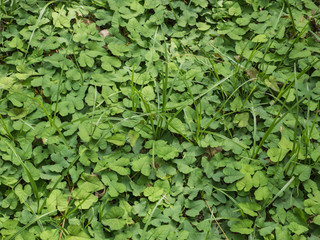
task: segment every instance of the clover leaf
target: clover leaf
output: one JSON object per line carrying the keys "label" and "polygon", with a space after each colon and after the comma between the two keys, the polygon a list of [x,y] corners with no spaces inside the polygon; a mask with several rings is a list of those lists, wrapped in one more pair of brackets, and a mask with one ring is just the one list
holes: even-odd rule
{"label": "clover leaf", "polygon": [[233,232],[238,232],[242,234],[249,234],[253,232],[254,231],[252,227],[253,223],[251,220],[247,219],[243,219],[232,225],[230,229]]}
{"label": "clover leaf", "polygon": [[167,145],[169,144],[165,141],[164,140],[152,141],[154,140],[146,142],[145,147],[148,149],[152,148],[151,149],[148,153],[152,154],[154,150],[154,152],[157,156],[164,159],[164,160],[168,160],[173,159],[179,155],[179,153],[178,149],[173,146]]}
{"label": "clover leaf", "polygon": [[139,171],[140,172],[144,175],[147,176],[149,176],[151,171],[150,160],[150,158],[148,156],[144,155],[139,157],[137,161],[136,159],[132,164],[132,169],[137,172]]}
{"label": "clover leaf", "polygon": [[109,71],[113,71],[114,69],[114,67],[119,68],[121,65],[121,63],[119,59],[115,57],[107,56],[103,56],[101,59],[102,63],[101,66],[104,70]]}

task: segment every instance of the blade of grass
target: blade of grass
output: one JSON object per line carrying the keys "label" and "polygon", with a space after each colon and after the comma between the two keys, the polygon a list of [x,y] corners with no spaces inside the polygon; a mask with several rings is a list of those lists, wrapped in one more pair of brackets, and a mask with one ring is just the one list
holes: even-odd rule
{"label": "blade of grass", "polygon": [[253,143],[252,152],[255,152],[257,137],[257,120],[255,111],[252,101],[251,103],[251,111],[253,118]]}
{"label": "blade of grass", "polygon": [[151,221],[153,215],[155,211],[159,205],[166,197],[164,194],[158,202],[157,202],[152,211],[145,225],[145,226],[141,235],[141,240],[145,240],[147,235],[147,229]]}
{"label": "blade of grass", "polygon": [[46,201],[50,196],[54,189],[56,189],[58,185],[62,180],[69,172],[69,171],[80,157],[82,156],[80,154],[76,156],[73,161],[69,164],[68,168],[63,171],[59,178],[51,189],[51,190],[47,196],[46,195],[45,199],[40,207],[38,211],[38,213],[41,213],[45,205]]}
{"label": "blade of grass", "polygon": [[213,213],[207,201],[205,200],[204,200],[209,210],[212,217],[216,223],[217,225],[218,226],[225,237],[225,239],[229,240],[229,239],[224,231],[217,220],[217,219]]}
{"label": "blade of grass", "polygon": [[[262,64],[263,64],[265,60],[265,56],[266,56],[271,46],[275,39],[275,36],[272,36],[274,37],[268,39],[268,44],[261,61],[262,62],[258,64],[262,66]],[[283,13],[285,5],[285,4],[284,2],[281,10],[279,14],[276,22],[273,26],[273,30],[275,31],[279,23],[281,17]],[[263,80],[265,76],[268,68],[269,67],[269,63],[267,67],[264,71],[264,75],[262,76]]]}
{"label": "blade of grass", "polygon": [[35,218],[23,227],[19,229],[16,233],[9,238],[9,240],[13,240],[16,239],[16,238],[21,232],[25,230],[36,222],[47,216],[56,212],[58,210],[55,210],[48,212],[42,215],[34,217]]}
{"label": "blade of grass", "polygon": [[196,114],[196,119],[197,127],[195,140],[198,144],[199,139],[197,138],[199,138],[201,123],[201,101],[199,101],[200,107],[200,111],[196,102],[193,94],[190,87],[187,82],[185,78],[186,77],[182,77],[182,79],[186,87],[190,97],[191,97]]}
{"label": "blade of grass", "polygon": [[27,174],[28,177],[34,193],[37,201],[37,210],[39,210],[40,204],[40,198],[37,186],[28,167],[25,164],[16,151],[14,146],[9,142],[6,140],[4,140],[5,144],[8,146],[19,161],[21,165],[24,169]]}
{"label": "blade of grass", "polygon": [[131,80],[131,95],[132,107],[132,111],[136,112],[137,108],[137,105],[135,103],[135,92],[134,87],[135,89],[134,81],[135,65],[135,63],[132,68],[134,69],[132,69]]}
{"label": "blade of grass", "polygon": [[155,113],[151,111],[150,105],[146,99],[145,99],[143,95],[139,90],[134,87],[132,87],[134,90],[139,96],[145,108],[147,113],[149,114],[148,117],[149,120],[151,124],[153,132],[153,135],[155,139],[158,138],[158,129],[162,126],[158,126],[161,124],[155,124],[154,121],[153,117]]}
{"label": "blade of grass", "polygon": [[294,176],[280,189],[274,197],[267,205],[265,208],[268,208],[281,194],[288,188],[290,184],[294,181],[295,177]]}
{"label": "blade of grass", "polygon": [[[309,133],[307,133],[308,138],[307,139],[307,144],[306,148],[308,147],[311,140],[311,136],[313,131],[315,128],[318,115],[319,114],[315,114],[314,121],[313,119],[313,123],[312,125]],[[319,111],[319,103],[318,101],[317,110],[316,108],[316,113],[320,112]],[[309,164],[311,164],[310,161]],[[307,149],[306,150],[308,153]]]}
{"label": "blade of grass", "polygon": [[[235,90],[233,92],[222,105],[219,109],[207,124],[201,131],[201,133],[204,133],[206,130],[210,125],[216,118],[219,113],[221,112],[224,107],[232,97],[235,93],[237,93],[239,88],[240,88],[245,84],[246,84],[252,80],[247,80],[247,81],[243,83]],[[201,134],[200,135],[201,137]]]}
{"label": "blade of grass", "polygon": [[[66,218],[64,218],[62,224],[61,228],[62,228],[60,232],[59,240],[61,240],[62,236],[65,223]],[[73,191],[74,187],[75,186],[73,186],[70,192],[70,194],[68,198],[68,206],[69,206]],[[67,209],[64,214],[65,217],[66,214],[68,209]]]}
{"label": "blade of grass", "polygon": [[165,55],[165,75],[163,79],[162,80],[162,92],[163,90],[162,99],[162,111],[163,113],[166,112],[167,96],[168,77],[168,57],[167,46],[166,41],[164,41]]}
{"label": "blade of grass", "polygon": [[103,205],[101,208],[100,202],[99,200],[99,205],[98,212],[99,220],[101,223],[102,219],[103,215],[102,217],[105,207],[106,207],[108,202],[109,202],[110,199],[108,197],[103,204]]}
{"label": "blade of grass", "polygon": [[214,132],[210,131],[206,131],[203,133],[208,133],[223,139],[233,143],[242,148],[245,150],[249,158],[249,153],[247,149],[249,148],[249,147],[239,142],[239,143],[234,141],[233,139],[229,138],[224,135]]}
{"label": "blade of grass", "polygon": [[[269,204],[266,205],[268,206],[264,206],[260,211],[263,211],[270,206],[271,202],[272,204],[273,202],[277,198],[285,191],[295,178],[296,177],[292,177],[277,193],[274,197],[269,203]],[[255,237],[255,233],[256,223],[258,219],[261,216],[259,215],[258,215],[255,220],[254,223],[253,229],[254,227],[254,232],[249,235],[250,239],[256,239]]]}
{"label": "blade of grass", "polygon": [[48,6],[51,5],[51,4],[57,2],[55,1],[51,1],[47,3],[41,10],[39,14],[39,16],[34,27],[29,39],[27,49],[25,55],[26,58],[26,54],[27,54],[31,44],[31,42],[33,38],[35,32],[45,12]]}
{"label": "blade of grass", "polygon": [[14,141],[15,139],[9,130],[6,124],[3,119],[2,115],[0,113],[0,121],[1,119],[0,123],[2,127],[5,131],[7,135],[6,135],[10,140]]}
{"label": "blade of grass", "polygon": [[[300,106],[301,105],[297,104],[296,109],[296,113],[295,117],[296,116],[294,132],[294,137],[293,148],[291,149],[295,150],[296,141],[297,137],[298,125],[298,118],[300,110],[299,108]],[[295,95],[296,103],[297,103],[299,98],[298,93],[298,85],[296,73],[296,65],[294,62],[294,75],[295,79],[294,77],[295,87]]]}
{"label": "blade of grass", "polygon": [[284,2],[289,12],[290,19],[292,23],[294,29],[296,30],[296,28],[293,16],[290,5],[291,4],[287,1],[289,0],[284,0]]}
{"label": "blade of grass", "polygon": [[[209,183],[202,178],[199,178],[200,180],[204,182],[208,185],[210,186],[217,191],[221,193],[231,200],[238,208],[243,218],[245,218],[244,212],[243,211],[239,205],[239,204],[233,197],[226,193],[227,190],[216,187],[213,185]],[[228,191],[232,191],[234,190],[230,190]]]}
{"label": "blade of grass", "polygon": [[[209,62],[211,65],[212,70],[214,74],[218,81],[220,81],[220,79],[218,71],[215,63],[210,56],[208,52],[203,49],[198,43],[197,45],[199,48],[205,55],[209,61]],[[221,85],[219,85],[220,90],[222,98],[224,99],[222,100],[225,100],[225,96],[226,94]]]}
{"label": "blade of grass", "polygon": [[[262,146],[262,145],[271,133],[275,126],[290,112],[291,112],[292,109],[295,108],[297,103],[292,107],[291,106],[290,111],[288,111],[285,113],[280,117],[280,115],[282,111],[285,107],[285,102],[284,102],[277,114],[272,123],[266,132],[263,136],[256,150],[253,154],[251,158],[255,159],[258,153]],[[304,98],[300,99],[302,100],[299,100],[298,104],[304,100]]]}
{"label": "blade of grass", "polygon": [[308,27],[311,20],[310,18],[309,20],[305,25],[301,31],[294,40],[293,42],[288,49],[285,54],[280,63],[278,64],[277,65],[276,69],[273,71],[277,71],[282,65],[285,59],[287,59],[287,57],[294,46],[305,32],[306,32]]}

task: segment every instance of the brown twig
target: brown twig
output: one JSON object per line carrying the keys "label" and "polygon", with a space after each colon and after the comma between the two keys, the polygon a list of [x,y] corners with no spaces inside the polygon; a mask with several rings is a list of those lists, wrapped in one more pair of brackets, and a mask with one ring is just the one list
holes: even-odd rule
{"label": "brown twig", "polygon": [[[60,233],[59,240],[61,240],[63,232],[63,230],[65,223],[65,218],[64,218],[62,224],[62,228]],[[74,186],[73,186],[70,193],[68,200],[68,206],[71,200],[72,195],[74,188]],[[63,216],[64,217],[65,216],[66,212],[66,210]]]}
{"label": "brown twig", "polygon": [[216,223],[220,229],[227,240],[229,240],[227,236],[221,227],[212,211],[207,201],[205,200],[204,200],[207,206],[208,207],[212,217],[213,217]]}
{"label": "brown twig", "polygon": [[161,194],[161,196],[165,198],[168,202],[169,204],[170,202],[167,198],[166,196]]}

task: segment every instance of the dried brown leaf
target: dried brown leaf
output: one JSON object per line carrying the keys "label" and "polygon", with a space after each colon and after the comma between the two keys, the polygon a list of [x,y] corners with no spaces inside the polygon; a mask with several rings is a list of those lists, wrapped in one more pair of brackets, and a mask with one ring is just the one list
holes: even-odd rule
{"label": "dried brown leaf", "polygon": [[108,29],[104,29],[99,32],[99,33],[104,39],[108,36],[112,36],[111,35]]}

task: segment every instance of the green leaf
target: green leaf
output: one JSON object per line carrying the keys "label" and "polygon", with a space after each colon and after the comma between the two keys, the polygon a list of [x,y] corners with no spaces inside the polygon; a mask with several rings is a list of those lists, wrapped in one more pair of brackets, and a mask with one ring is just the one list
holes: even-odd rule
{"label": "green leaf", "polygon": [[290,89],[287,93],[283,95],[283,98],[286,99],[286,102],[291,102],[295,100],[295,91],[294,89]]}
{"label": "green leaf", "polygon": [[153,9],[155,8],[160,4],[162,3],[158,0],[145,0],[144,7],[144,8],[149,9]]}
{"label": "green leaf", "polygon": [[260,201],[265,200],[271,199],[272,195],[269,190],[267,186],[261,186],[263,187],[259,187],[254,193],[256,200]]}
{"label": "green leaf", "polygon": [[55,190],[54,189],[48,198],[47,197],[46,204],[48,211],[52,211],[56,209],[57,209],[61,212],[66,210],[68,206],[68,196],[63,194],[60,190],[56,189]]}
{"label": "green leaf", "polygon": [[107,187],[107,192],[111,197],[115,198],[119,196],[119,195],[127,190],[125,185],[122,183],[118,182],[118,176],[113,172],[107,172],[109,173],[104,173],[102,176],[102,181],[108,188]]}
{"label": "green leaf", "polygon": [[129,141],[132,148],[136,143],[136,142],[138,139],[140,135],[138,132],[131,130],[128,132]]}
{"label": "green leaf", "polygon": [[79,240],[90,239],[90,236],[86,233],[85,233],[81,227],[81,226],[76,225],[72,224],[68,226],[68,230],[69,234],[66,238],[66,239],[71,240]]}
{"label": "green leaf", "polygon": [[233,111],[240,111],[242,106],[243,105],[242,100],[240,96],[237,96],[230,104],[232,112]]}
{"label": "green leaf", "polygon": [[240,18],[237,18],[236,23],[241,26],[245,26],[249,24],[251,20],[251,19],[250,15],[246,15],[248,14],[244,15]]}
{"label": "green leaf", "polygon": [[152,86],[145,86],[141,91],[141,93],[146,101],[150,101],[155,99],[156,95],[155,94]]}
{"label": "green leaf", "polygon": [[310,179],[312,168],[310,166],[306,165],[297,165],[295,169],[294,170],[294,174],[297,175],[298,175],[299,180],[303,182],[309,179]]}
{"label": "green leaf", "polygon": [[78,59],[78,61],[81,67],[87,67],[85,66],[92,67],[93,67],[94,63],[94,59],[90,57],[90,56],[85,53],[87,52],[82,51],[81,50],[80,55]]}
{"label": "green leaf", "polygon": [[122,217],[124,216],[125,212],[121,207],[112,207],[112,208],[107,210],[102,219],[102,223],[103,225],[107,225],[111,230],[119,230],[123,228],[125,226],[126,222]]}
{"label": "green leaf", "polygon": [[[130,173],[130,169],[125,167],[129,166],[130,160],[127,158],[123,157],[116,160],[112,161],[107,164],[107,167],[121,175],[129,175]],[[107,155],[105,158],[108,159]]]}
{"label": "green leaf", "polygon": [[52,12],[53,23],[55,27],[60,28],[66,27],[68,28],[72,27],[70,25],[70,21],[66,15],[66,11],[64,9],[60,9],[59,12]]}
{"label": "green leaf", "polygon": [[232,168],[228,167],[227,167],[223,169],[223,173],[225,174],[224,181],[227,183],[232,183],[244,177],[244,174]]}
{"label": "green leaf", "polygon": [[44,231],[40,234],[41,240],[49,240],[59,238],[59,234],[60,234],[58,230],[59,229],[49,229],[51,230],[46,230]]}
{"label": "green leaf", "polygon": [[90,137],[91,133],[90,135],[90,128],[91,124],[88,122],[84,122],[80,124],[79,127],[78,135],[83,142],[89,142],[91,138]]}
{"label": "green leaf", "polygon": [[38,45],[40,49],[42,49],[46,51],[53,50],[59,48],[60,44],[61,44],[56,37],[47,37],[45,40],[41,41],[39,45]]}
{"label": "green leaf", "polygon": [[114,144],[118,146],[123,146],[125,143],[126,138],[125,135],[121,134],[116,134],[112,135],[113,136],[107,138],[106,141]]}
{"label": "green leaf", "polygon": [[7,196],[3,199],[1,203],[0,203],[2,208],[10,208],[12,210],[16,209],[17,205],[18,205],[18,201],[15,193],[13,192],[15,191],[10,191],[9,195],[7,192]]}
{"label": "green leaf", "polygon": [[88,43],[89,36],[87,28],[85,25],[86,24],[81,23],[79,28],[78,29],[77,27],[75,32],[76,32],[73,36],[73,40],[76,42],[81,42],[79,43],[84,44]]}
{"label": "green leaf", "polygon": [[162,196],[163,193],[164,195],[164,192],[162,188],[156,187],[148,187],[143,191],[145,192],[143,192],[146,197],[148,197],[148,198],[151,202],[155,202],[159,200]]}
{"label": "green leaf", "polygon": [[24,43],[23,42],[20,38],[16,36],[17,37],[15,37],[9,42],[8,43],[9,47],[14,48],[16,48],[24,52],[25,51],[24,47]]}
{"label": "green leaf", "polygon": [[307,214],[312,215],[320,215],[320,191],[316,190],[313,194],[309,194],[309,198],[304,201],[305,211]]}
{"label": "green leaf", "polygon": [[75,110],[74,105],[72,101],[63,101],[59,102],[58,106],[58,110],[61,116],[68,116],[66,115],[71,114],[75,112]]}
{"label": "green leaf", "polygon": [[206,8],[208,5],[208,1],[206,0],[193,0],[192,3],[193,3],[197,6],[200,6],[202,8]]}
{"label": "green leaf", "polygon": [[313,223],[318,224],[316,225],[320,225],[320,215],[318,215],[313,218]]}
{"label": "green leaf", "polygon": [[244,178],[243,178],[236,183],[237,189],[241,191],[242,190],[246,191],[246,192],[250,191],[250,190],[253,186],[253,181],[250,174],[248,173],[244,173]]}
{"label": "green leaf", "polygon": [[265,82],[266,86],[267,86],[273,90],[277,92],[281,91],[280,90],[279,86],[278,85],[277,79],[272,76],[270,77],[265,79]]}
{"label": "green leaf", "polygon": [[197,23],[196,25],[200,31],[208,31],[206,30],[210,29],[210,25],[202,22]]}
{"label": "green leaf", "polygon": [[252,42],[262,42],[263,43],[268,41],[268,37],[267,39],[266,35],[262,34],[260,34],[256,36],[252,39]]}
{"label": "green leaf", "polygon": [[301,234],[308,231],[309,229],[306,227],[299,224],[295,222],[291,222],[288,227],[289,227],[289,230],[298,235],[302,235]]}
{"label": "green leaf", "polygon": [[54,67],[61,68],[64,70],[67,70],[69,66],[70,67],[73,66],[73,62],[70,60],[66,58],[61,54],[60,53],[56,53],[52,55],[44,58],[43,61],[52,64]]}
{"label": "green leaf", "polygon": [[249,114],[250,113],[240,113],[242,114],[237,114],[234,119],[233,121],[234,123],[238,123],[239,128],[240,127],[244,127],[248,126]]}
{"label": "green leaf", "polygon": [[227,151],[231,151],[230,150],[235,154],[240,154],[243,150],[244,149],[249,148],[244,144],[237,138],[230,139],[224,138],[223,145],[222,143],[223,150]]}
{"label": "green leaf", "polygon": [[159,157],[164,159],[165,160],[173,159],[179,155],[179,151],[173,146],[168,145],[166,141],[162,140],[159,140],[157,141],[152,140],[147,142],[146,141],[145,148],[150,149],[150,148],[152,149],[148,152],[152,155],[153,151]]}
{"label": "green leaf", "polygon": [[255,213],[261,209],[261,207],[258,203],[254,202],[247,202],[245,203],[239,203],[239,207],[243,210],[243,212],[253,217],[258,215],[259,214]]}
{"label": "green leaf", "polygon": [[25,172],[22,173],[22,178],[23,176],[24,181],[30,183],[28,182],[35,180],[39,180],[40,176],[40,170],[34,166],[31,162],[25,162],[25,165],[29,171],[33,179],[33,180],[30,179],[29,173]]}
{"label": "green leaf", "polygon": [[169,124],[168,128],[171,132],[179,134],[187,135],[189,133],[186,130],[185,126],[181,120],[177,118],[173,118]]}
{"label": "green leaf", "polygon": [[306,50],[306,45],[304,43],[300,42],[299,42],[294,45],[294,49],[290,52],[289,57],[289,58],[294,59],[302,58],[306,58],[311,55],[311,51],[307,49]]}
{"label": "green leaf", "polygon": [[99,179],[98,176],[84,173],[81,175],[81,179],[78,183],[78,187],[85,191],[89,193],[89,192],[93,192],[101,190],[105,187],[104,186]]}
{"label": "green leaf", "polygon": [[28,113],[27,109],[23,108],[11,108],[8,112],[8,116],[10,116],[12,120],[22,119],[26,117],[28,114]]}
{"label": "green leaf", "polygon": [[[194,169],[195,168],[191,167],[196,160],[196,158],[191,156],[187,156],[182,159],[175,159],[173,162],[177,164],[178,169],[181,173],[188,174],[194,170]],[[215,173],[213,171],[209,173],[213,173],[211,174]]]}
{"label": "green leaf", "polygon": [[79,80],[81,79],[81,75],[78,69],[74,68],[70,68],[66,73],[67,78],[73,80]]}
{"label": "green leaf", "polygon": [[150,163],[151,163],[149,156],[143,155],[138,158],[138,159],[133,161],[132,164],[132,169],[137,172],[141,172],[143,175],[148,176],[150,175],[151,169]]}
{"label": "green leaf", "polygon": [[268,157],[269,157],[272,162],[278,162],[282,161],[288,152],[288,150],[287,149],[275,148],[270,148],[267,152]]}
{"label": "green leaf", "polygon": [[252,221],[248,219],[243,219],[245,220],[241,220],[231,226],[230,230],[233,232],[237,232],[243,234],[249,234],[253,232],[253,228],[252,227],[253,223]]}
{"label": "green leaf", "polygon": [[75,189],[73,192],[73,197],[77,200],[73,203],[80,209],[88,209],[98,201],[98,199],[95,195],[86,193],[87,192],[80,190],[82,189]]}
{"label": "green leaf", "polygon": [[266,186],[268,182],[268,178],[265,176],[264,172],[260,171],[258,171],[254,174],[253,179],[254,188],[255,186],[256,188],[260,186]]}
{"label": "green leaf", "polygon": [[102,100],[101,94],[98,92],[97,88],[96,88],[92,86],[91,85],[88,89],[88,90],[87,94],[85,98],[85,102],[90,106],[94,106],[98,101],[99,104]]}
{"label": "green leaf", "polygon": [[259,231],[260,235],[264,237],[268,235],[272,234],[272,233],[274,230],[277,224],[272,222],[265,222],[263,228],[262,227]]}
{"label": "green leaf", "polygon": [[279,143],[278,142],[278,146],[280,147],[280,149],[288,150],[292,150],[293,145],[294,144],[285,137],[283,135]]}
{"label": "green leaf", "polygon": [[118,58],[110,56],[104,56],[102,57],[101,58],[101,62],[102,62],[101,66],[104,70],[108,71],[112,71],[115,70],[114,67],[119,68],[121,66],[121,62]]}
{"label": "green leaf", "polygon": [[126,222],[125,220],[121,219],[105,219],[101,222],[105,225],[109,226],[110,230],[119,230],[123,228],[125,226]]}
{"label": "green leaf", "polygon": [[11,88],[11,87],[14,83],[14,78],[10,77],[1,77],[0,80],[0,89],[2,89],[7,90]]}
{"label": "green leaf", "polygon": [[232,16],[237,16],[241,15],[242,11],[240,6],[239,3],[236,2],[236,3],[231,6],[231,8],[229,8],[229,14]]}
{"label": "green leaf", "polygon": [[23,204],[31,194],[32,191],[30,185],[26,185],[24,188],[24,190],[21,184],[18,184],[15,189],[15,193],[18,197],[21,203]]}
{"label": "green leaf", "polygon": [[119,40],[113,40],[112,42],[108,44],[108,48],[109,48],[113,55],[118,56],[124,56],[124,53],[129,51],[129,49],[127,45],[123,42]]}
{"label": "green leaf", "polygon": [[188,210],[186,211],[186,215],[192,217],[196,217],[202,209],[206,207],[205,203],[203,203],[205,202],[201,200],[193,201],[187,200],[186,203],[186,207]]}

